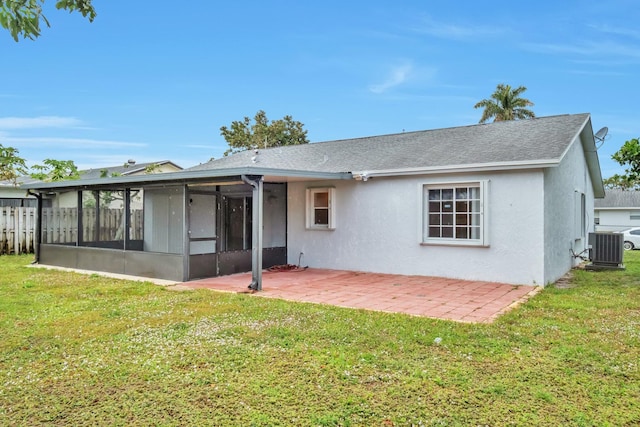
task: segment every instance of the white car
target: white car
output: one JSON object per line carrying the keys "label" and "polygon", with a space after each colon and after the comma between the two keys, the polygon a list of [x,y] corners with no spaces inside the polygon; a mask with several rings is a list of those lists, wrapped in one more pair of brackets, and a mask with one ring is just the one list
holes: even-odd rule
{"label": "white car", "polygon": [[623,246],[625,250],[640,249],[640,227],[635,227],[622,231],[624,238],[624,242]]}

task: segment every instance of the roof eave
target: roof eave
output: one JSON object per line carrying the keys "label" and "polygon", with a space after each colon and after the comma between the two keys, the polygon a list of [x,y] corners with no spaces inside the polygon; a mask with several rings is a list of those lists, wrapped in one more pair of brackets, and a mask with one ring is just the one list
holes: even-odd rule
{"label": "roof eave", "polygon": [[49,191],[72,191],[80,189],[132,186],[139,186],[157,184],[184,184],[200,182],[211,180],[218,180],[245,175],[269,176],[275,178],[298,178],[324,180],[329,179],[352,179],[351,173],[320,172],[263,168],[241,167],[213,170],[186,171],[170,172],[158,174],[132,175],[107,178],[52,182],[40,182],[22,185],[21,189],[30,189],[42,192]]}
{"label": "roof eave", "polygon": [[476,164],[453,165],[428,167],[379,170],[359,171],[353,171],[352,174],[356,180],[365,180],[372,177],[380,177],[399,176],[456,173],[485,172],[546,168],[559,166],[559,161],[552,159],[542,159],[544,160],[513,162],[499,162]]}
{"label": "roof eave", "polygon": [[589,114],[578,136],[580,138],[594,192],[594,197],[600,199],[605,197],[605,190],[600,165],[591,122],[591,118]]}

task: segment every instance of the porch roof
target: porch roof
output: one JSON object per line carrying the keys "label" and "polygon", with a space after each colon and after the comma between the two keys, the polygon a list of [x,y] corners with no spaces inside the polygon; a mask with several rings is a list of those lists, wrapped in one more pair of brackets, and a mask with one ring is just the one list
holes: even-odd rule
{"label": "porch roof", "polygon": [[134,175],[102,178],[87,179],[72,181],[44,182],[34,182],[22,185],[21,188],[34,190],[39,192],[72,191],[90,189],[108,189],[141,186],[208,183],[217,183],[240,182],[243,175],[262,176],[266,182],[288,182],[300,180],[333,180],[352,179],[351,173],[337,172],[325,172],[281,169],[245,166],[232,168],[212,170],[189,170],[157,174]]}

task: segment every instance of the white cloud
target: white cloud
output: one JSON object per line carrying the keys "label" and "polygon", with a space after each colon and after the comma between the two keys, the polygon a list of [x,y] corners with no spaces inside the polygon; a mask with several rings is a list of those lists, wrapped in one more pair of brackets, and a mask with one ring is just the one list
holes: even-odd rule
{"label": "white cloud", "polygon": [[82,122],[78,119],[74,117],[46,116],[41,116],[37,117],[0,117],[0,129],[23,129],[46,128],[57,128],[76,127],[82,125]]}
{"label": "white cloud", "polygon": [[445,39],[462,40],[473,40],[478,38],[491,37],[505,33],[505,29],[484,26],[462,25],[458,25],[449,23],[437,22],[428,17],[423,19],[421,27],[413,28],[415,32],[429,35]]}
{"label": "white cloud", "polygon": [[29,145],[33,144],[44,145],[57,145],[66,148],[80,148],[85,149],[119,147],[144,147],[149,144],[143,143],[119,141],[103,140],[80,138],[41,137],[12,137],[0,133],[0,143],[5,143],[15,145]]}
{"label": "white cloud", "polygon": [[382,83],[373,85],[372,84],[369,88],[370,91],[377,94],[383,93],[392,88],[400,85],[407,81],[413,70],[413,67],[409,64],[398,66],[393,68],[386,79]]}
{"label": "white cloud", "polygon": [[640,31],[634,29],[613,27],[606,25],[590,25],[590,27],[594,29],[603,33],[629,37],[640,39]]}
{"label": "white cloud", "polygon": [[640,49],[620,43],[604,42],[599,43],[593,42],[581,44],[528,43],[521,45],[524,49],[540,53],[553,54],[571,54],[589,57],[621,57],[635,59],[640,59]]}
{"label": "white cloud", "polygon": [[573,74],[589,76],[613,77],[621,77],[626,75],[625,73],[614,71],[608,71],[590,70],[592,69],[586,70],[582,70],[576,69],[574,70],[568,70],[569,73]]}

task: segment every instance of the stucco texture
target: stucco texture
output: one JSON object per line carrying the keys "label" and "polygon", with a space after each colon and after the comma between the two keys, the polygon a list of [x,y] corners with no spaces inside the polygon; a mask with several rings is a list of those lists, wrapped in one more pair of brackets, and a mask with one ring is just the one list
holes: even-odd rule
{"label": "stucco texture", "polygon": [[[365,181],[343,181],[289,184],[288,215],[288,255],[290,263],[297,263],[300,252],[304,253],[303,264],[312,267],[398,274],[422,275],[519,284],[544,284],[543,234],[543,175],[540,170],[483,174],[433,175],[425,176],[379,179]],[[489,181],[485,202],[487,219],[488,247],[422,245],[423,203],[421,189],[425,184]],[[305,230],[305,188],[335,186],[336,230]]]}
{"label": "stucco texture", "polygon": [[[544,237],[545,243],[545,275],[543,284],[554,282],[562,276],[572,267],[581,261],[572,255],[582,253],[587,247],[588,233],[594,231],[594,195],[592,182],[586,166],[585,159],[580,139],[577,137],[576,141],[572,144],[558,167],[545,169],[544,199],[545,213],[544,217],[545,229]],[[585,229],[580,231],[580,206],[576,202],[576,194],[585,193]]]}

